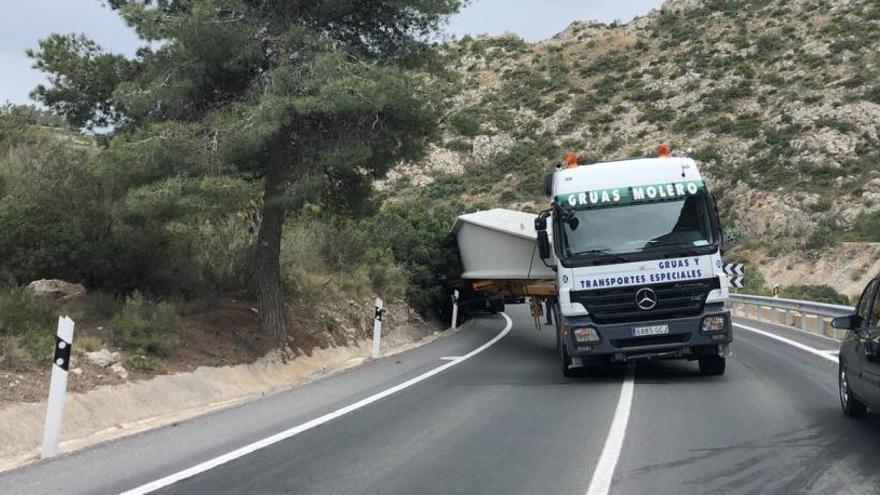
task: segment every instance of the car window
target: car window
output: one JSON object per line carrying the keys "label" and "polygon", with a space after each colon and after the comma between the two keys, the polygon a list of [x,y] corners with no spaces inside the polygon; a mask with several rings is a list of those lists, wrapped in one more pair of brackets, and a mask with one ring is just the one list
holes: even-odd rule
{"label": "car window", "polygon": [[862,295],[857,309],[857,313],[863,322],[869,321],[872,314],[875,290],[879,281],[874,279],[866,288]]}
{"label": "car window", "polygon": [[880,293],[874,299],[871,312],[869,327],[877,327],[880,320]]}

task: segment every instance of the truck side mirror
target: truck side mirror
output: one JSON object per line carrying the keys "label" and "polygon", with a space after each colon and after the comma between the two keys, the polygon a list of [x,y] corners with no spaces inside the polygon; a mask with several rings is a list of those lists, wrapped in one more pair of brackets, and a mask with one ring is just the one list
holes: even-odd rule
{"label": "truck side mirror", "polygon": [[549,238],[548,234],[546,230],[538,230],[537,233],[537,237],[538,249],[541,259],[546,260],[550,258],[551,252]]}
{"label": "truck side mirror", "polygon": [[722,223],[720,218],[720,214],[717,207],[717,202],[716,198],[714,194],[710,194],[711,203],[711,207],[714,212],[715,220],[717,224],[718,228],[719,244],[719,251],[722,256],[724,255],[726,250],[727,244]]}
{"label": "truck side mirror", "polygon": [[544,178],[544,192],[547,197],[552,197],[553,189],[553,179],[554,173],[547,173]]}
{"label": "truck side mirror", "polygon": [[546,231],[547,227],[546,217],[542,216],[538,216],[540,217],[535,218],[534,225],[535,231],[538,232],[542,231]]}

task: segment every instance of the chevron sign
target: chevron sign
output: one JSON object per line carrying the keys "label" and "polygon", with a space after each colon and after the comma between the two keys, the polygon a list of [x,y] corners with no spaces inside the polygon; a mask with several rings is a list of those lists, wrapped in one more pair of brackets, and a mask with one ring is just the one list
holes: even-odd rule
{"label": "chevron sign", "polygon": [[735,288],[743,288],[744,272],[744,265],[741,263],[732,263],[730,264],[724,264],[724,272],[728,275],[729,281],[731,286]]}

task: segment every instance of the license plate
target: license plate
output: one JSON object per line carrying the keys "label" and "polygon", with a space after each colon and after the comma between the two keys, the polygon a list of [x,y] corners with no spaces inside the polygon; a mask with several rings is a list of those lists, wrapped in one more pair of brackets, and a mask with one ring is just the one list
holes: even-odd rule
{"label": "license plate", "polygon": [[668,325],[657,325],[653,326],[636,327],[632,328],[632,337],[639,337],[661,335],[669,334],[669,329]]}

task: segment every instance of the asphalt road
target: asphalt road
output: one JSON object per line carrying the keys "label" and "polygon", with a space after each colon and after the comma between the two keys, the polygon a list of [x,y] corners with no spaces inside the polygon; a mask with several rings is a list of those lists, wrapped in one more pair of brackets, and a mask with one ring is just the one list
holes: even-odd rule
{"label": "asphalt road", "polygon": [[[129,437],[0,475],[0,493],[114,493],[136,488],[194,466],[202,466],[158,493],[394,493],[586,493],[595,483],[595,467],[599,462],[614,422],[625,426],[622,445],[612,462],[611,493],[880,493],[880,415],[857,421],[841,416],[837,399],[835,362],[763,335],[738,328],[725,377],[701,377],[694,362],[641,362],[633,370],[615,369],[572,380],[562,378],[550,328],[535,332],[525,306],[509,307],[513,328],[505,335],[506,320],[500,316],[472,320],[465,329],[422,348],[332,376],[300,388],[169,427]],[[788,338],[821,351],[834,351],[836,343],[765,324],[742,320],[748,326]],[[628,420],[614,421],[627,372],[635,374]],[[294,434],[262,444],[247,455],[227,454],[285,430]],[[482,346],[481,352],[455,360]]]}

